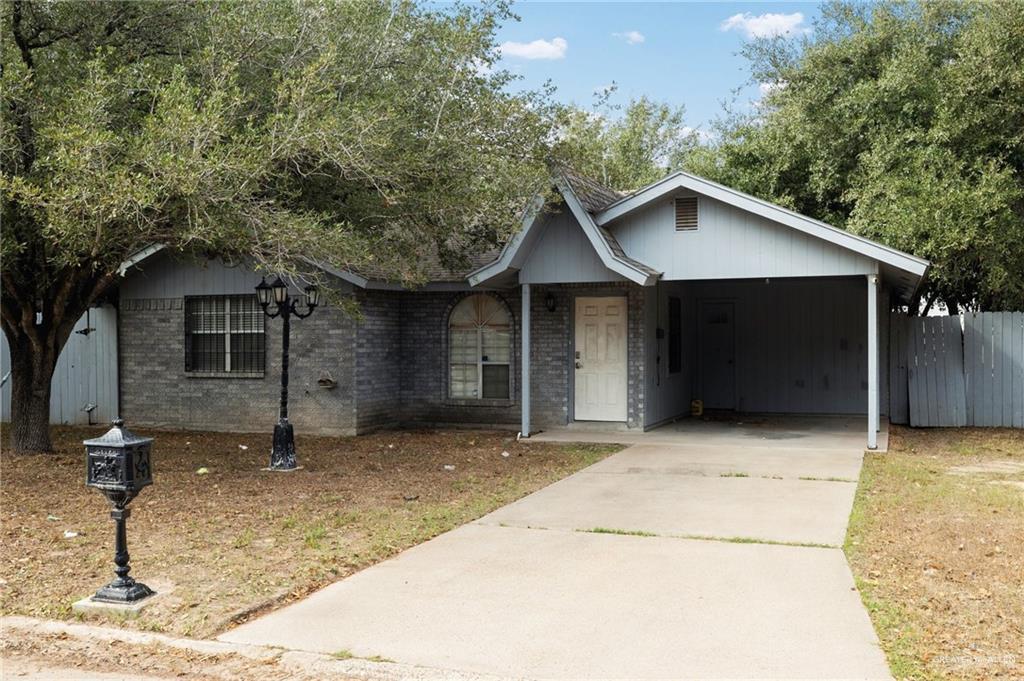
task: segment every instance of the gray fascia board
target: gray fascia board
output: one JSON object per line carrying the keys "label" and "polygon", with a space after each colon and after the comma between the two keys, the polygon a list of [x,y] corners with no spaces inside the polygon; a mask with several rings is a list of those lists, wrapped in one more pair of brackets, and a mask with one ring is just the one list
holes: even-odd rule
{"label": "gray fascia board", "polygon": [[789,227],[868,257],[888,264],[923,278],[929,266],[929,262],[784,208],[694,175],[679,171],[607,207],[595,216],[595,223],[602,226],[670,194],[681,188],[688,189]]}
{"label": "gray fascia board", "polygon": [[360,288],[367,288],[369,281],[367,278],[347,270],[334,267],[307,257],[303,257],[302,260],[319,269],[329,274]]}
{"label": "gray fascia board", "polygon": [[488,280],[500,275],[513,268],[513,262],[527,237],[537,223],[543,211],[543,196],[537,196],[530,203],[523,217],[521,228],[505,246],[496,260],[481,267],[470,273],[467,278],[468,282],[471,286],[476,286]]}
{"label": "gray fascia board", "polygon": [[153,243],[136,252],[120,264],[118,270],[118,275],[123,278],[127,274],[128,270],[142,262],[150,257],[166,248],[165,244]]}
{"label": "gray fascia board", "polygon": [[611,251],[607,243],[600,234],[592,217],[583,207],[567,182],[560,178],[555,182],[567,205],[580,225],[591,244],[606,267],[620,275],[642,286],[652,285],[657,280],[654,276],[635,268],[629,264],[621,261]]}

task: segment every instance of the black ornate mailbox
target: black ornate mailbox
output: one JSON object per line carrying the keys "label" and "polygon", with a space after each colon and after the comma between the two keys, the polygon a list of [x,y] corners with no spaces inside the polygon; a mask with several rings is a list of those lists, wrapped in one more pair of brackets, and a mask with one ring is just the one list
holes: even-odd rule
{"label": "black ornate mailbox", "polygon": [[98,590],[91,600],[113,603],[133,603],[154,593],[151,589],[130,577],[129,558],[126,535],[126,521],[130,514],[129,504],[142,488],[152,483],[150,456],[153,439],[135,435],[123,427],[123,420],[115,419],[110,430],[101,437],[84,441],[86,447],[87,485],[98,489],[107,497],[112,506],[111,515],[116,525],[115,550],[116,579]]}

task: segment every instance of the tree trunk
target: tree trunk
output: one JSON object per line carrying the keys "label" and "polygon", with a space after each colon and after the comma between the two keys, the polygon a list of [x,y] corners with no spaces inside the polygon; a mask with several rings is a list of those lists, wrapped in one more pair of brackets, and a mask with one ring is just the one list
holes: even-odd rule
{"label": "tree trunk", "polygon": [[[23,293],[40,287],[30,282],[19,283],[9,269],[2,272],[3,296],[0,300],[0,324],[7,339],[11,356],[11,409],[10,448],[17,452],[51,452],[52,446],[49,431],[49,417],[52,379],[58,358],[78,319],[116,280],[116,272],[97,273],[85,268],[70,271],[64,270],[47,277],[56,282],[47,289],[41,300],[34,301]],[[32,276],[43,277],[38,271]]]}
{"label": "tree trunk", "polygon": [[11,354],[11,413],[10,446],[13,451],[27,453],[52,452],[49,426],[51,383],[56,363],[57,352],[50,346],[39,356],[33,356],[26,338],[17,343],[9,343]]}

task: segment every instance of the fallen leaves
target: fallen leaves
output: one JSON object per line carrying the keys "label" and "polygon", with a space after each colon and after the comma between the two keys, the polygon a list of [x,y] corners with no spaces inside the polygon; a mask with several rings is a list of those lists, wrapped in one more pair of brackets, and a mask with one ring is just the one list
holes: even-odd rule
{"label": "fallen leaves", "polygon": [[[138,618],[120,626],[158,629],[185,636],[209,636],[230,625],[239,612],[256,613],[281,604],[483,514],[566,475],[613,451],[606,447],[575,447],[533,442],[515,443],[507,434],[466,431],[387,431],[356,438],[296,437],[302,470],[287,475],[265,472],[267,453],[232,433],[156,432],[153,454],[154,482],[134,502],[127,532],[134,576],[167,596]],[[114,529],[104,497],[83,485],[81,440],[96,434],[86,428],[54,428],[56,451],[41,467],[39,457],[4,456],[0,504],[5,522],[0,527],[0,612],[51,618],[71,618],[70,604],[112,579]]]}
{"label": "fallen leaves", "polygon": [[855,513],[863,518],[858,527],[852,525],[847,554],[867,598],[881,605],[882,618],[871,610],[879,635],[899,675],[979,679],[1024,677],[1024,524],[1024,504],[1011,488],[986,484],[992,476],[1019,475],[1017,466],[1006,466],[1007,460],[1024,460],[1024,436],[1010,429],[945,429],[915,430],[893,427],[888,454],[867,457]]}

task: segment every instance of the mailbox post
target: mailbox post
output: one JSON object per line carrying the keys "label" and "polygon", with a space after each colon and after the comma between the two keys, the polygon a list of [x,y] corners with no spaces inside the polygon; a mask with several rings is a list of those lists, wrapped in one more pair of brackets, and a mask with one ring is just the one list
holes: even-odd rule
{"label": "mailbox post", "polygon": [[136,435],[125,429],[123,420],[117,418],[112,423],[112,428],[101,437],[84,441],[86,448],[87,486],[95,488],[104,494],[112,505],[111,517],[115,522],[115,579],[95,593],[91,600],[107,603],[130,604],[155,594],[150,588],[129,576],[130,571],[126,532],[126,521],[130,514],[129,504],[142,488],[152,483],[152,476],[150,456],[153,439]]}

